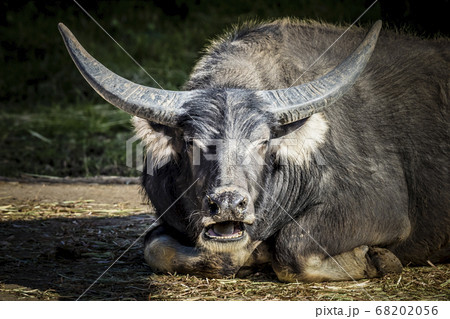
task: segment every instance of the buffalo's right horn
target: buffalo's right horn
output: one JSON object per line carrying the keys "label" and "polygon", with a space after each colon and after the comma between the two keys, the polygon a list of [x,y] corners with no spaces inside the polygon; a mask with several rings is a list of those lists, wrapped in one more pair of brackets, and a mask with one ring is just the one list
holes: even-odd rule
{"label": "buffalo's right horn", "polygon": [[292,123],[308,117],[315,113],[322,111],[336,101],[352,86],[364,69],[371,56],[376,44],[381,27],[381,21],[377,21],[368,33],[358,48],[339,65],[327,74],[311,82],[285,89],[258,91],[257,93],[267,101],[271,106],[270,110],[281,125]]}
{"label": "buffalo's right horn", "polygon": [[69,53],[82,75],[87,81],[106,101],[127,112],[138,117],[147,119],[153,122],[168,126],[175,127],[179,116],[185,112],[181,106],[189,98],[190,92],[179,92],[162,90],[144,86],[137,84],[125,79],[109,70],[90,55],[80,44],[68,28],[60,22],[58,26],[61,33]]}

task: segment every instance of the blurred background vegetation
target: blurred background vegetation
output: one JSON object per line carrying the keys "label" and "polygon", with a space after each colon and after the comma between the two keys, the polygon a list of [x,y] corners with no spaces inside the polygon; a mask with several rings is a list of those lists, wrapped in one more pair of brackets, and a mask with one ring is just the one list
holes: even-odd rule
{"label": "blurred background vegetation", "polygon": [[[111,70],[133,81],[150,86],[158,86],[72,1],[37,2],[29,1],[10,1],[0,3],[0,176],[22,176],[28,174],[56,176],[137,175],[136,170],[125,166],[125,141],[133,135],[129,116],[103,101],[86,83],[70,59],[57,29],[57,23],[62,22],[69,27],[88,51]],[[165,89],[177,90],[182,86],[208,40],[221,34],[233,24],[250,19],[269,19],[287,16],[320,20],[325,22],[347,24],[352,22],[374,1],[366,0],[299,0],[295,1],[213,0],[95,1],[78,0],[79,4],[111,34],[145,69]],[[449,36],[449,0],[414,1],[400,0],[381,0],[361,19],[360,24],[367,25],[380,18],[392,28],[404,28],[423,37]]]}

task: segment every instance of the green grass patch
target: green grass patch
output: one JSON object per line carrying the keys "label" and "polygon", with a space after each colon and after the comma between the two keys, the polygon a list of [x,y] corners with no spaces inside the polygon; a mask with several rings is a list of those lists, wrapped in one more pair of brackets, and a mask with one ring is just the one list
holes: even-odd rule
{"label": "green grass patch", "polygon": [[2,150],[2,156],[0,160],[0,175],[7,176],[19,176],[23,174],[38,174],[54,176],[134,175],[136,172],[125,166],[126,140],[133,136],[129,115],[118,111],[110,105],[106,104],[91,105],[87,104],[60,106],[56,105],[50,108],[41,107],[34,111],[22,112],[0,111],[0,142]]}

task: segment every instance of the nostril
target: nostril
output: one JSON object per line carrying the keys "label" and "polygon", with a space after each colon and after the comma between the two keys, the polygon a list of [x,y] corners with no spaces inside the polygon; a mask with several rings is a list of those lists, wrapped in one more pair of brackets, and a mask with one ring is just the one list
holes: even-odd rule
{"label": "nostril", "polygon": [[216,203],[211,201],[209,204],[209,208],[210,212],[211,215],[215,215],[219,213],[219,207]]}
{"label": "nostril", "polygon": [[247,199],[245,198],[243,198],[237,205],[236,207],[240,210],[241,210],[241,211],[246,209],[247,205]]}

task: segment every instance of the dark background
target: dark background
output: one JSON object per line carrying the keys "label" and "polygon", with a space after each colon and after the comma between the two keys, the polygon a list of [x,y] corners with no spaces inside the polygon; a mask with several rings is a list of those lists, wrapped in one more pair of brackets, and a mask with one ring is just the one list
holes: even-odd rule
{"label": "dark background", "polygon": [[[113,71],[133,81],[152,86],[157,85],[72,1],[9,1],[0,3],[0,176],[48,175],[53,176],[134,175],[139,173],[125,166],[125,141],[133,135],[128,115],[105,103],[85,82],[69,58],[57,29],[57,22],[63,22],[70,28],[89,52]],[[179,89],[187,78],[201,51],[210,39],[221,34],[233,24],[250,19],[271,19],[286,16],[319,20],[330,23],[351,24],[373,1],[363,0],[328,0],[264,1],[230,0],[226,1],[204,0],[181,1],[173,0],[138,1],[83,1],[78,3],[88,12],[166,89]],[[367,26],[381,18],[386,28],[412,33],[424,38],[450,36],[449,0],[410,1],[404,0],[379,0],[360,21],[358,25]]]}

